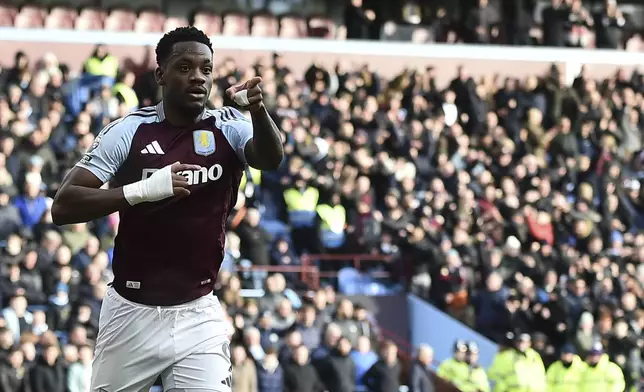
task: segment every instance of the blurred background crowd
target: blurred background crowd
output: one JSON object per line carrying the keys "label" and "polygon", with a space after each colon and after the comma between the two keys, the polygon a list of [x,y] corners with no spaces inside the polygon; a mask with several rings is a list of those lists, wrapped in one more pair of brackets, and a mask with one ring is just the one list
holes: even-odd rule
{"label": "blurred background crowd", "polygon": [[[68,0],[41,7],[33,3],[20,7],[16,5],[20,1],[11,1],[6,5],[0,5],[0,26],[14,26],[20,28],[37,28],[120,31],[135,31],[139,33],[161,32],[192,23],[210,35],[298,38],[308,36],[335,39],[364,39],[398,41],[525,45],[539,46],[625,49],[629,51],[643,51],[644,13],[641,2],[624,0],[618,4],[616,0],[409,0],[392,2],[381,0],[234,0],[173,2],[160,0],[135,0],[128,2],[113,0],[90,2],[83,0]],[[42,0],[45,5],[51,2]]]}
{"label": "blurred background crowd", "polygon": [[[640,73],[621,70],[602,80],[591,77],[583,66],[572,82],[558,65],[520,80],[502,73],[473,78],[466,66],[458,67],[449,83],[438,82],[433,66],[406,69],[393,78],[383,78],[375,64],[352,65],[341,62],[329,68],[314,61],[305,72],[293,72],[279,53],[244,68],[232,58],[217,58],[210,106],[228,105],[221,92],[234,83],[260,74],[266,105],[283,132],[287,157],[279,171],[262,173],[248,168],[242,181],[239,200],[228,223],[227,251],[217,291],[230,319],[235,392],[328,391],[398,391],[402,384],[418,392],[431,392],[445,378],[462,391],[488,391],[492,380],[496,391],[635,391],[644,375],[644,309],[644,174],[644,79]],[[111,279],[112,242],[118,230],[118,214],[86,224],[55,227],[50,219],[51,200],[65,174],[92,144],[97,133],[112,120],[160,100],[152,69],[124,67],[108,46],[97,45],[77,74],[78,64],[61,64],[54,52],[34,59],[19,51],[11,63],[2,64],[0,76],[0,364],[0,392],[87,392],[102,297]],[[506,15],[507,4],[490,0],[431,23],[436,40],[620,48],[637,35],[612,2],[587,7],[576,0],[543,6],[544,28],[538,33]],[[454,358],[435,364],[431,346],[420,346],[403,366],[396,344],[385,339],[367,305],[345,298],[354,294],[389,294],[409,291],[503,347],[488,370],[479,366],[476,342],[455,341]],[[378,13],[355,0],[346,6],[346,37],[367,39]],[[374,262],[356,264],[346,254],[372,254]],[[321,263],[318,254],[335,255],[334,263]],[[420,10],[422,4],[407,2],[403,10]],[[532,15],[531,8],[521,8],[521,15]],[[537,7],[515,0],[517,7]]]}

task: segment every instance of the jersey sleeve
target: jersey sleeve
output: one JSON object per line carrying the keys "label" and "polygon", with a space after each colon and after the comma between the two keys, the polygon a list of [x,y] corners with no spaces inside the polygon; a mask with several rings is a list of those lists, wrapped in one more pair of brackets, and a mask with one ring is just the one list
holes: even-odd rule
{"label": "jersey sleeve", "polygon": [[247,162],[244,151],[247,143],[253,138],[253,129],[252,122],[237,110],[231,107],[225,107],[220,109],[221,115],[218,116],[221,122],[220,128],[242,163],[247,164]]}
{"label": "jersey sleeve", "polygon": [[89,171],[104,183],[110,181],[114,176],[128,156],[132,141],[136,128],[131,122],[126,119],[120,119],[107,125],[99,134],[90,148],[76,165]]}

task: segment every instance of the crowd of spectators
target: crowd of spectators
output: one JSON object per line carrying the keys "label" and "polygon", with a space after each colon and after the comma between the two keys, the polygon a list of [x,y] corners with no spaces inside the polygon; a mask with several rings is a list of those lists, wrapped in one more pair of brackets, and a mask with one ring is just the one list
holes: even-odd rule
{"label": "crowd of spectators", "polygon": [[[227,261],[235,264],[297,266],[305,253],[377,253],[391,256],[390,260],[369,268],[409,277],[409,288],[499,343],[507,331],[534,334],[546,363],[566,343],[574,344],[582,355],[599,339],[631,383],[641,377],[644,282],[644,199],[641,185],[644,85],[640,74],[620,71],[607,80],[594,80],[583,70],[571,85],[555,65],[547,74],[517,80],[490,75],[475,81],[462,66],[449,85],[437,85],[433,69],[408,69],[392,80],[383,80],[372,66],[325,69],[314,63],[304,75],[293,74],[278,54],[271,63],[259,60],[254,67],[240,70],[232,59],[222,59],[214,72],[215,84],[210,104],[215,108],[227,103],[220,93],[232,83],[261,74],[266,104],[283,131],[287,158],[279,171],[263,173],[248,171],[229,227]],[[118,214],[87,224],[56,228],[51,222],[51,199],[64,174],[92,144],[95,136],[107,122],[138,107],[152,104],[159,99],[151,70],[138,73],[94,66],[96,61],[111,64],[108,48],[98,47],[79,78],[51,54],[33,60],[18,52],[15,64],[3,68],[0,86],[0,216],[2,314],[0,340],[11,380],[24,374],[22,364],[30,364],[34,391],[56,392],[86,384],[91,351],[101,301],[111,277],[110,263],[112,242],[118,226]],[[294,294],[302,288],[297,274],[263,276],[253,273],[223,274],[221,294],[236,332],[232,340],[247,350],[233,349],[237,366],[248,367],[242,353],[258,362],[259,391],[278,390],[274,377],[260,378],[283,368],[298,389],[312,380],[307,372],[282,361],[292,353],[282,347],[305,345],[313,357],[332,350],[322,369],[338,375],[351,348],[366,352],[367,343],[377,339],[367,312],[341,300],[336,309],[328,304],[330,290],[319,290],[310,302]],[[375,386],[390,385],[394,347],[384,343],[382,373]],[[270,293],[258,301],[241,297],[239,287],[261,288]],[[335,380],[343,391],[346,373],[334,380],[322,372],[322,381]],[[297,349],[294,363],[303,362],[307,352]]]}
{"label": "crowd of spectators", "polygon": [[344,13],[344,24],[347,38],[401,40],[411,40],[417,42],[432,42],[522,45],[541,45],[553,47],[571,47],[642,50],[642,38],[637,26],[628,16],[623,14],[615,0],[607,0],[590,4],[581,0],[552,0],[544,7],[534,0],[481,0],[444,3],[414,0],[388,5],[384,3],[359,0],[351,0]]}

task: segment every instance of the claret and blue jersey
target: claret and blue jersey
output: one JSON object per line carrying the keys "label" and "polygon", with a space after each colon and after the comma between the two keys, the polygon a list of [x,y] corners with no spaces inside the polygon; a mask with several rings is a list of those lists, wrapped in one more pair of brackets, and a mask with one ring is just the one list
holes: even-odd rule
{"label": "claret and blue jersey", "polygon": [[226,219],[236,200],[238,187],[246,163],[244,153],[245,144],[252,138],[252,123],[237,110],[229,107],[204,111],[199,122],[189,127],[175,127],[165,119],[162,102],[156,106],[140,109],[110,124],[98,135],[94,144],[77,165],[90,171],[103,182],[109,182],[114,186],[121,186],[145,179],[155,171],[176,162],[199,165],[202,169],[182,172],[189,184],[190,196],[183,198],[171,198],[156,202],[138,204],[120,212],[121,218],[115,243],[113,267],[115,278],[113,285],[119,294],[132,301],[149,305],[173,305],[187,302],[211,292],[223,258]]}

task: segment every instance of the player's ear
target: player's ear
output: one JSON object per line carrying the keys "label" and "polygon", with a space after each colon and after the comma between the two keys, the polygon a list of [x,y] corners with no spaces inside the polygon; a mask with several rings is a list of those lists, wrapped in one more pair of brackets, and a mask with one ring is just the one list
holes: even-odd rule
{"label": "player's ear", "polygon": [[159,86],[163,86],[165,84],[163,76],[164,76],[164,72],[161,66],[156,67],[156,68],[154,73],[156,81]]}

